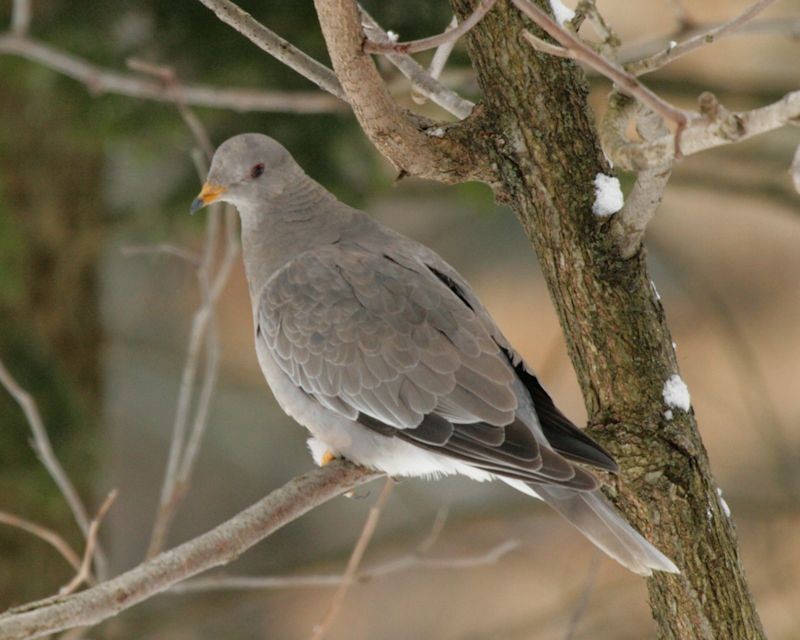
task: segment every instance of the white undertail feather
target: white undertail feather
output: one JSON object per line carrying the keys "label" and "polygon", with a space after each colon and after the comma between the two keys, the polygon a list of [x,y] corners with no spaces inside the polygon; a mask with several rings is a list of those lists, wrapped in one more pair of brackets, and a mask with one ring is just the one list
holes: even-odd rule
{"label": "white undertail feather", "polygon": [[587,538],[608,555],[633,572],[643,576],[651,576],[653,569],[677,574],[681,572],[673,562],[645,539],[626,522],[599,491],[587,492],[578,492],[554,486],[539,486],[535,491],[522,481],[500,478],[510,486],[528,495],[541,499],[560,513],[568,520]]}

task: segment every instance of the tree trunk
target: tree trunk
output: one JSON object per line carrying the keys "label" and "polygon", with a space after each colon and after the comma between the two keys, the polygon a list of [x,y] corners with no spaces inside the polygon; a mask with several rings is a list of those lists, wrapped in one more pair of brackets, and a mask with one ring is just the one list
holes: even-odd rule
{"label": "tree trunk", "polygon": [[[608,235],[608,220],[592,215],[595,174],[609,173],[586,101],[587,87],[582,71],[571,62],[535,53],[520,35],[525,27],[542,36],[510,3],[500,2],[467,36],[468,51],[477,72],[484,101],[484,135],[474,138],[495,161],[503,183],[495,188],[498,198],[513,207],[535,249],[566,336],[569,352],[583,391],[593,434],[615,455],[623,470],[611,489],[616,505],[651,541],[674,560],[682,572],[679,576],[659,573],[648,580],[651,607],[662,638],[764,638],[763,631],[740,564],[734,527],[722,510],[693,413],[673,409],[674,417],[667,420],[662,392],[665,381],[679,369],[662,307],[651,284],[643,251],[624,261]],[[460,17],[470,14],[475,0],[451,0]]]}

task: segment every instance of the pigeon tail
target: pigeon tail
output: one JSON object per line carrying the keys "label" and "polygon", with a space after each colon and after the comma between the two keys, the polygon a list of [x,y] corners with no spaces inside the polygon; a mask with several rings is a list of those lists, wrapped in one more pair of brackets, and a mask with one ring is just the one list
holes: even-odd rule
{"label": "pigeon tail", "polygon": [[633,572],[643,576],[650,576],[654,570],[678,574],[679,570],[673,562],[650,543],[619,515],[611,504],[599,491],[579,492],[555,486],[537,485],[531,486],[521,481],[500,478],[505,482],[517,490],[542,500],[559,512],[585,536],[605,553]]}

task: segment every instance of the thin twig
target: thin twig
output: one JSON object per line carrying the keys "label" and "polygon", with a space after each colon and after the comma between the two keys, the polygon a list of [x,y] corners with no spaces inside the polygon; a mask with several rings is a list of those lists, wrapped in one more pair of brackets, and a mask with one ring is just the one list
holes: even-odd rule
{"label": "thin twig", "polygon": [[[409,55],[403,54],[387,54],[386,57],[404,76],[410,80],[417,90],[433,102],[459,119],[463,119],[470,115],[475,105],[441,84]],[[368,34],[370,39],[377,42],[390,42],[388,35],[374,19],[359,5],[364,31]]]}
{"label": "thin twig", "polygon": [[11,31],[18,36],[24,36],[28,31],[30,26],[32,14],[31,7],[31,0],[13,0],[11,23]]}
{"label": "thin twig", "polygon": [[[206,229],[206,239],[197,275],[202,301],[193,318],[187,355],[182,376],[172,436],[158,510],[156,516],[147,553],[149,559],[163,548],[178,505],[188,488],[195,462],[207,427],[210,405],[217,379],[219,350],[214,319],[215,306],[227,283],[239,250],[239,244],[236,236],[235,213],[229,205],[225,210],[226,237],[225,250],[221,263],[212,276],[220,223],[219,207],[212,207],[208,214]],[[200,180],[204,179],[213,151],[208,134],[200,121],[175,93],[174,97],[176,108],[206,155],[198,169]],[[206,347],[203,381],[191,428],[187,435],[191,405],[198,365],[204,338]],[[161,74],[167,82],[174,80],[172,69],[151,67],[148,72]]]}
{"label": "thin twig", "polygon": [[90,568],[91,563],[98,540],[99,530],[102,521],[118,495],[117,489],[113,489],[107,496],[90,524],[83,559],[76,574],[71,581],[59,590],[59,595],[67,595],[77,590],[82,583],[86,582],[91,584],[92,580]]}
{"label": "thin twig", "polygon": [[678,58],[702,47],[715,42],[737,31],[777,0],[758,0],[738,15],[730,20],[722,23],[672,46],[672,42],[665,49],[645,58],[628,63],[624,65],[625,70],[636,76],[651,72],[664,66]]}
{"label": "thin twig", "polygon": [[218,19],[233,28],[261,49],[329,93],[346,102],[347,98],[336,76],[332,70],[309,56],[259,22],[248,13],[229,0],[198,0],[216,15]]}
{"label": "thin twig", "polygon": [[77,626],[92,626],[169,588],[174,584],[208,569],[228,563],[257,543],[314,508],[350,489],[378,477],[379,473],[355,466],[343,460],[335,460],[324,467],[315,469],[292,480],[255,504],[208,532],[157,556],[114,578],[83,591],[67,596],[60,596],[15,608],[0,616],[0,640],[27,640]]}
{"label": "thin twig", "polygon": [[59,534],[52,530],[4,511],[0,511],[0,523],[15,527],[30,533],[48,543],[59,552],[62,556],[76,571],[80,569],[81,563],[81,559],[68,543]]}
{"label": "thin twig", "polygon": [[[37,404],[30,394],[19,385],[0,360],[0,383],[8,391],[24,412],[33,436],[33,448],[43,465],[58,487],[69,507],[77,524],[86,537],[89,533],[89,521],[86,510],[74,486],[58,460],[53,450]],[[94,555],[97,574],[101,579],[105,576],[107,563],[101,547],[97,544]]]}
{"label": "thin twig", "polygon": [[377,42],[370,39],[366,39],[363,46],[365,52],[372,53],[404,53],[408,54],[420,52],[439,47],[446,44],[454,43],[473,28],[491,9],[497,0],[481,0],[470,16],[452,28],[448,27],[444,32],[436,35],[412,41],[404,42],[381,41]]}
{"label": "thin twig", "polygon": [[380,495],[370,510],[360,535],[351,554],[345,571],[322,620],[313,630],[312,640],[322,640],[338,614],[348,590],[353,582],[366,550],[373,536],[381,515],[394,487],[394,479],[387,477]]}
{"label": "thin twig", "polygon": [[[439,79],[446,64],[455,46],[456,41],[450,41],[444,43],[438,47],[434,53],[427,69],[428,75],[435,80]],[[411,96],[416,104],[422,105],[427,102],[427,98],[425,94],[416,83],[412,83],[412,92]],[[454,29],[458,24],[457,16],[454,15],[449,24],[447,29]]]}
{"label": "thin twig", "polygon": [[[301,576],[217,576],[188,580],[172,586],[169,592],[175,594],[184,594],[213,591],[318,588],[340,587],[343,579],[342,574],[324,574]],[[520,546],[517,540],[507,540],[478,555],[469,555],[446,558],[426,558],[414,552],[358,572],[352,582],[359,584],[398,573],[419,569],[428,570],[462,570],[495,564],[506,555]]]}
{"label": "thin twig", "polygon": [[[583,62],[615,83],[623,91],[635,97],[663,117],[676,125],[675,140],[675,155],[680,156],[680,139],[688,119],[684,112],[665,101],[636,79],[636,77],[598,53],[579,38],[559,25],[530,0],[512,0],[516,7],[532,20],[570,53],[563,57],[570,57]],[[535,47],[539,38],[527,39]]]}
{"label": "thin twig", "polygon": [[[171,90],[159,81],[102,67],[29,38],[12,35],[0,36],[0,54],[15,55],[37,63],[84,84],[93,95],[107,93],[162,102],[173,102]],[[241,88],[224,88],[201,84],[179,86],[179,91],[183,100],[189,105],[228,109],[241,112],[250,111],[303,113],[322,113],[342,110],[347,107],[338,100],[320,92],[295,92],[263,91]]]}
{"label": "thin twig", "polygon": [[197,267],[200,262],[200,258],[191,251],[184,247],[170,243],[159,243],[150,245],[126,245],[121,248],[121,252],[123,256],[128,257],[143,255],[158,254],[169,255],[185,261]]}
{"label": "thin twig", "polygon": [[584,585],[575,608],[570,618],[564,638],[564,640],[574,640],[580,621],[585,613],[591,594],[594,589],[601,562],[601,556],[596,550],[593,554],[587,574]]}

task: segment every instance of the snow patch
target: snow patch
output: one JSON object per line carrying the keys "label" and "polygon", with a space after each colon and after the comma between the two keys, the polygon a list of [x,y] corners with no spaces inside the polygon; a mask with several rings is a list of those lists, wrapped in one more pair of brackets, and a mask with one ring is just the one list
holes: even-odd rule
{"label": "snow patch", "polygon": [[432,137],[441,138],[445,135],[445,130],[441,127],[437,127],[435,128],[426,130],[427,135]]}
{"label": "snow patch", "polygon": [[592,207],[593,213],[598,216],[604,217],[612,215],[621,209],[624,203],[624,199],[619,180],[615,177],[609,176],[599,172],[595,177],[594,183],[595,189],[595,200]]}
{"label": "snow patch", "polygon": [[664,418],[668,421],[671,421],[673,418],[673,414],[672,410],[666,410],[663,414]]}
{"label": "snow patch", "polygon": [[398,42],[399,38],[399,34],[393,31],[390,30],[386,32],[387,38],[388,38],[390,42],[394,43]]}
{"label": "snow patch", "polygon": [[721,488],[717,487],[716,489],[720,505],[726,517],[730,518],[731,512],[729,506],[723,497]]}
{"label": "snow patch", "polygon": [[656,301],[660,301],[661,297],[656,287],[655,283],[651,280],[651,285]]}
{"label": "snow patch", "polygon": [[687,413],[691,406],[691,399],[687,386],[678,374],[673,374],[665,381],[662,393],[663,398],[665,402],[669,407],[681,409]]}
{"label": "snow patch", "polygon": [[563,25],[564,23],[572,20],[575,16],[575,11],[566,6],[559,0],[549,0],[550,6],[556,21],[559,25]]}

